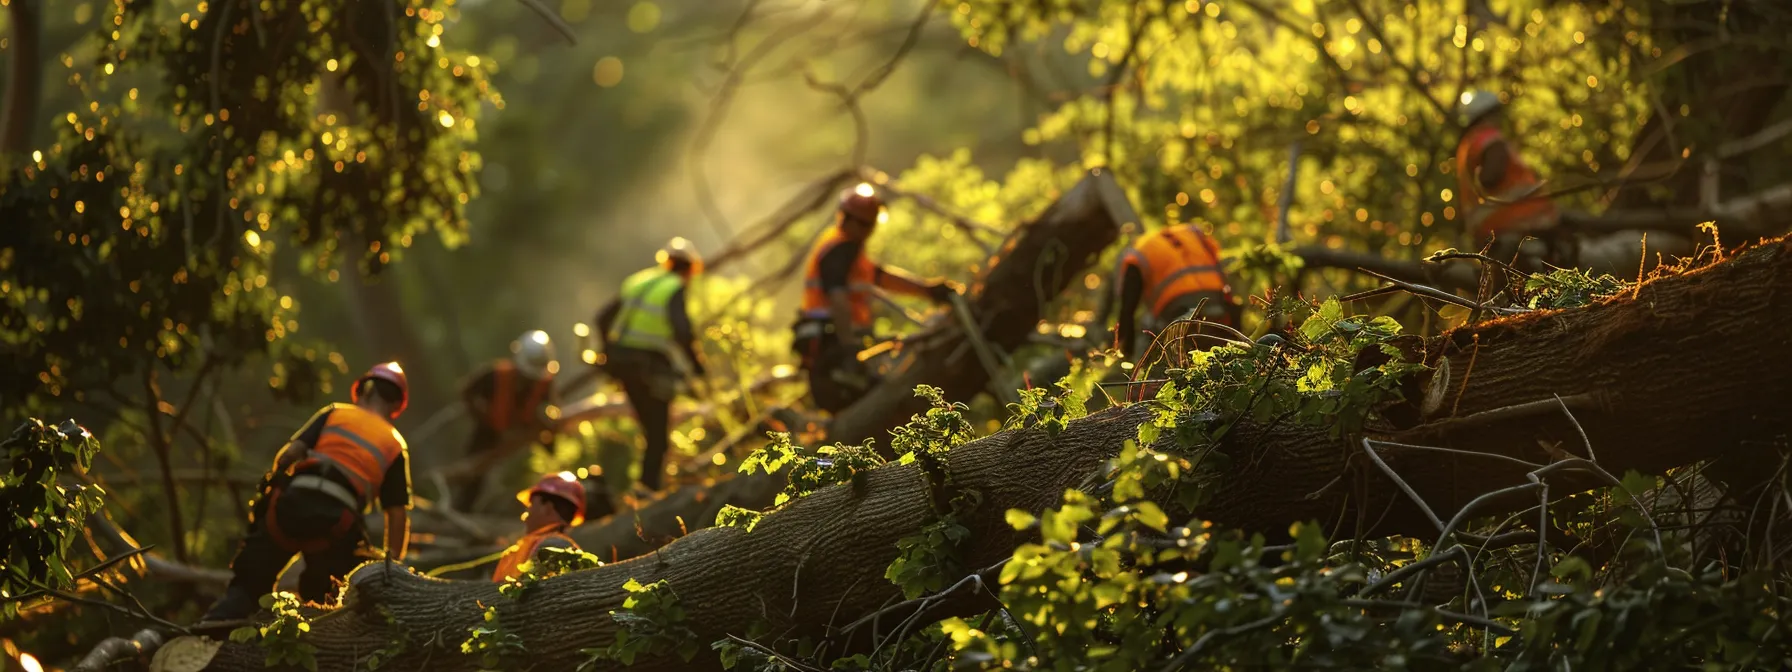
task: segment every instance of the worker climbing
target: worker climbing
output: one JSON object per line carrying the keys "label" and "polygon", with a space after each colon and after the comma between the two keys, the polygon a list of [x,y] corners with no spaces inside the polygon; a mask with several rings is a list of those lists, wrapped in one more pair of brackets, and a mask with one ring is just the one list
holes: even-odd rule
{"label": "worker climbing", "polygon": [[924,282],[877,264],[865,256],[865,244],[887,216],[884,203],[870,184],[862,184],[842,194],[835,215],[835,226],[821,236],[807,258],[801,309],[794,331],[793,345],[808,373],[811,397],[818,407],[833,413],[844,409],[863,395],[876,381],[877,377],[857,357],[873,333],[872,292],[881,289],[946,304],[959,290],[948,282]]}
{"label": "worker climbing", "polygon": [[534,486],[518,494],[518,500],[527,507],[523,519],[526,529],[524,536],[505,550],[499,561],[492,578],[493,582],[502,582],[520,575],[524,563],[541,559],[544,549],[555,548],[577,550],[578,546],[566,533],[570,528],[583,523],[586,509],[586,491],[575,475],[569,472],[543,475]]}
{"label": "worker climbing", "polygon": [[[1190,223],[1169,226],[1141,236],[1121,254],[1112,296],[1102,303],[1098,324],[1106,322],[1108,306],[1119,304],[1113,343],[1129,361],[1137,351],[1145,332],[1156,333],[1177,320],[1190,316],[1235,327],[1240,324],[1240,307],[1233,300],[1231,287],[1223,270],[1217,242],[1197,225]],[[1141,328],[1135,320],[1140,306],[1148,312]]]}
{"label": "worker climbing", "polygon": [[702,272],[702,259],[688,240],[676,236],[656,254],[657,265],[637,272],[625,279],[618,297],[602,308],[596,320],[596,331],[603,349],[603,369],[621,384],[641,428],[645,444],[639,479],[640,486],[656,491],[661,485],[670,438],[670,407],[682,375],[673,359],[683,356],[695,388],[707,373],[702,359],[694,345],[694,335],[686,305],[687,289],[691,279]]}
{"label": "worker climbing", "polygon": [[299,596],[308,602],[326,602],[336,597],[336,580],[345,576],[365,559],[378,556],[364,549],[368,539],[362,515],[377,501],[384,511],[384,557],[397,561],[405,558],[409,528],[410,484],[406,442],[392,423],[406,408],[409,396],[407,377],[396,361],[376,365],[351,386],[351,404],[334,403],[317,412],[280,450],[251,509],[248,532],[231,564],[233,575],[223,596],[201,620],[218,621],[246,618],[258,610],[258,597],[271,591],[294,554],[302,554],[306,563],[299,582]]}
{"label": "worker climbing", "polygon": [[[1503,104],[1497,93],[1476,90],[1462,95],[1460,109],[1464,130],[1456,152],[1456,169],[1463,221],[1478,247],[1492,242],[1492,256],[1502,260],[1518,259],[1520,268],[1537,268],[1540,262],[1569,267],[1575,262],[1574,239],[1558,230],[1559,214],[1555,205],[1542,188],[1542,181],[1505,136]],[[1537,240],[1524,242],[1528,236]]]}
{"label": "worker climbing", "polygon": [[535,330],[523,334],[510,344],[511,357],[497,360],[474,374],[462,387],[461,397],[468,416],[474,419],[475,427],[465,454],[478,457],[461,480],[464,485],[453,492],[455,508],[469,511],[476,503],[481,492],[481,478],[513,449],[530,441],[543,446],[551,445],[556,432],[549,408],[557,404],[554,383],[559,368],[551,338],[543,331]]}

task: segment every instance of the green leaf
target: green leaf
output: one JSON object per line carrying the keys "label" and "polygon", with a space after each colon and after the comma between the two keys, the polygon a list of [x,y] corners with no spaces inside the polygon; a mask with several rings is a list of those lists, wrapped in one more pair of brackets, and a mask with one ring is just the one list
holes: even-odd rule
{"label": "green leaf", "polygon": [[1140,523],[1160,532],[1167,530],[1168,516],[1154,503],[1150,501],[1139,501],[1134,506],[1137,511],[1136,518]]}
{"label": "green leaf", "polygon": [[1016,530],[1024,530],[1033,526],[1038,522],[1038,518],[1032,514],[1020,509],[1009,509],[1005,515],[1007,523]]}

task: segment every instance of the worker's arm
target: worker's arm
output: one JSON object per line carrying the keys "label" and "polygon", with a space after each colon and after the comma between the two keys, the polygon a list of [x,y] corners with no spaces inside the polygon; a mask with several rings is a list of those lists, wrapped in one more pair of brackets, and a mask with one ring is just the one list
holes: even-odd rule
{"label": "worker's arm", "polygon": [[462,387],[462,399],[465,406],[476,419],[483,418],[488,410],[491,398],[495,391],[495,373],[491,368],[487,367]]}
{"label": "worker's arm", "polygon": [[898,269],[879,266],[876,272],[876,284],[881,288],[898,293],[921,298],[930,298],[934,292],[933,285],[919,280]]}
{"label": "worker's arm", "polygon": [[[1485,196],[1494,196],[1493,190],[1503,179],[1510,161],[1509,149],[1504,141],[1497,141],[1490,144],[1483,149],[1479,165],[1477,178]],[[1472,195],[1465,195],[1465,198],[1472,198]]]}
{"label": "worker's arm", "polygon": [[670,298],[667,305],[668,317],[672,327],[674,340],[683,351],[692,368],[692,373],[700,378],[707,375],[703,361],[694,345],[694,329],[689,318],[685,299],[686,289],[681,287]]}
{"label": "worker's arm", "polygon": [[860,343],[856,342],[855,326],[852,321],[852,310],[846,289],[835,289],[828,292],[830,316],[835,327],[836,337],[842,345],[855,352],[859,349]]}
{"label": "worker's arm", "polygon": [[854,340],[856,327],[852,320],[852,309],[849,297],[852,271],[862,253],[863,245],[859,242],[843,242],[836,245],[817,261],[817,281],[827,298],[830,318],[835,328],[835,334],[840,343],[850,351],[856,352],[861,345]]}
{"label": "worker's arm", "polygon": [[1126,264],[1123,271],[1118,292],[1120,296],[1118,309],[1119,313],[1115,330],[1117,344],[1125,359],[1130,360],[1133,355],[1134,344],[1137,340],[1137,333],[1134,319],[1143,291],[1143,277],[1137,266]]}
{"label": "worker's arm", "polygon": [[274,470],[275,473],[282,472],[309,456],[310,448],[317,444],[332,409],[327,407],[317,413],[297,432],[289,440],[277,453]]}
{"label": "worker's arm", "polygon": [[620,312],[621,301],[619,297],[607,303],[600,311],[595,321],[595,334],[601,350],[607,350],[609,343],[609,334]]}
{"label": "worker's arm", "polygon": [[386,507],[384,511],[385,549],[387,558],[401,563],[406,556],[407,551],[409,526],[408,512],[403,506],[398,507]]}
{"label": "worker's arm", "polygon": [[408,465],[408,451],[401,451],[400,455],[387,470],[381,485],[379,498],[383,508],[385,552],[388,558],[397,561],[402,561],[407,553],[409,527],[408,510],[411,504],[410,471]]}

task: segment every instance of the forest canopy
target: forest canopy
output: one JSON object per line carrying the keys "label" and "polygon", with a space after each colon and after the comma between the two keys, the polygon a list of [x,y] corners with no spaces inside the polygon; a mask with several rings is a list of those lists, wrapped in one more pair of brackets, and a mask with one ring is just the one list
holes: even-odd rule
{"label": "forest canopy", "polygon": [[[0,0],[0,410],[8,431],[0,472],[6,520],[0,637],[8,663],[78,669],[411,669],[1179,669],[1273,667],[1776,669],[1787,665],[1785,484],[1790,374],[1763,357],[1786,344],[1792,195],[1792,9],[1770,0],[1292,0],[827,0],[203,0]],[[402,362],[409,410],[391,422],[408,444],[410,550],[352,572],[339,602],[275,592],[246,623],[195,625],[223,588],[277,451],[320,405],[348,401],[357,374],[382,361]],[[878,301],[861,361],[885,376],[842,410],[822,411],[803,374],[814,365],[792,324],[841,194],[864,182],[888,204],[862,254],[953,296]],[[704,262],[681,295],[706,373],[677,384],[662,488],[642,487],[644,433],[610,361],[600,312],[672,236],[688,237]],[[1184,227],[1214,241],[1234,322],[1164,321],[1130,351],[1114,324],[1129,252],[1148,234]],[[469,389],[540,329],[562,386],[527,414],[542,430],[483,457]],[[509,581],[490,581],[494,561],[526,531],[513,492],[562,471],[591,492],[575,550],[543,556]],[[1545,265],[1486,240],[1477,214],[1530,202],[1552,208]],[[1500,145],[1535,182],[1519,198],[1492,192],[1493,169],[1473,165],[1479,101],[1496,106]]]}

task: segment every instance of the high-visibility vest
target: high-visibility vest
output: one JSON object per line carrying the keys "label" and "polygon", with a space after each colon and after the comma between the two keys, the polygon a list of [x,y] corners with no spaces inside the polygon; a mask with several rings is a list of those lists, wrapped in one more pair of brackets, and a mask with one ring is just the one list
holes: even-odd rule
{"label": "high-visibility vest", "polygon": [[579,546],[565,533],[566,525],[556,525],[527,534],[507,549],[501,557],[493,575],[493,582],[502,582],[521,575],[520,566],[533,558],[540,545],[549,538],[561,539],[575,549]]}
{"label": "high-visibility vest", "polygon": [[315,445],[311,447],[311,455],[319,461],[332,466],[345,475],[354,487],[364,507],[371,502],[383,483],[387,471],[405,452],[406,444],[402,436],[386,418],[355,405],[342,403],[331,404],[329,415]]}
{"label": "high-visibility vest", "polygon": [[[838,245],[850,241],[845,232],[836,225],[817,240],[807,260],[804,289],[801,308],[804,317],[814,319],[825,319],[830,316],[832,307],[827,294],[821,286],[820,269],[821,260]],[[846,288],[851,324],[857,327],[868,327],[872,325],[871,294],[877,282],[877,266],[864,256],[861,250],[850,271]]]}
{"label": "high-visibility vest", "polygon": [[1138,268],[1144,287],[1142,304],[1148,307],[1154,317],[1163,318],[1162,314],[1176,299],[1197,292],[1219,292],[1230,297],[1230,287],[1221,268],[1218,248],[1211,238],[1193,225],[1180,225],[1158,230],[1140,237],[1121,257],[1119,278],[1123,278],[1128,266]]}
{"label": "high-visibility vest", "polygon": [[1467,230],[1475,232],[1478,241],[1496,234],[1531,232],[1545,227],[1552,222],[1556,214],[1555,206],[1549,198],[1539,195],[1541,182],[1535,171],[1525,163],[1511,144],[1507,143],[1507,163],[1500,182],[1490,188],[1479,185],[1477,174],[1485,151],[1494,144],[1506,141],[1496,123],[1476,125],[1466,132],[1457,149],[1456,169],[1459,187],[1458,197]]}
{"label": "high-visibility vest", "polygon": [[522,377],[511,360],[497,360],[493,365],[494,381],[493,396],[489,403],[486,421],[491,428],[499,432],[507,431],[521,417],[531,417],[545,402],[554,382],[554,374],[544,372],[543,377],[532,384],[527,395],[519,405],[517,401],[517,384]]}
{"label": "high-visibility vest", "polygon": [[684,287],[684,280],[677,273],[658,267],[652,267],[635,273],[624,281],[620,294],[622,308],[611,328],[608,341],[619,346],[665,353],[669,356],[676,351],[673,327],[668,307],[674,294]]}

